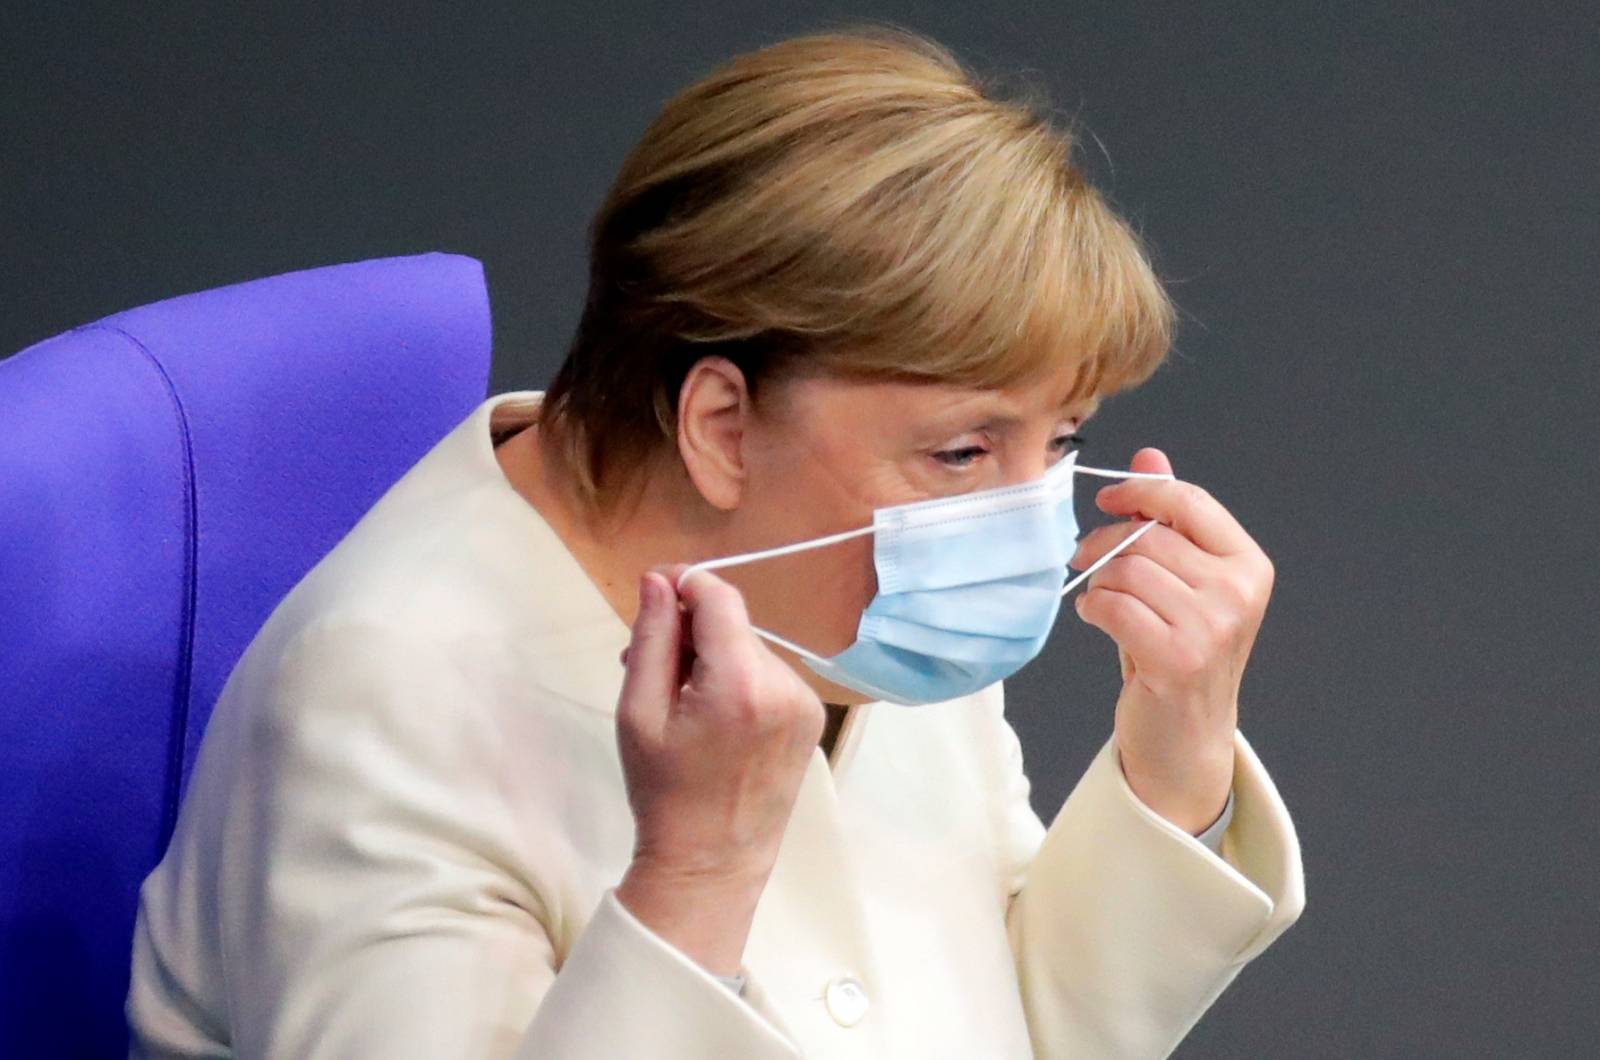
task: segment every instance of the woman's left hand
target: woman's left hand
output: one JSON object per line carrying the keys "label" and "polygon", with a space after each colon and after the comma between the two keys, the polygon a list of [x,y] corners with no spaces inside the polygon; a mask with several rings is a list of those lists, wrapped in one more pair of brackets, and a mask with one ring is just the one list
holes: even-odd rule
{"label": "woman's left hand", "polygon": [[[1127,479],[1100,489],[1094,499],[1103,512],[1161,522],[1097,570],[1082,586],[1074,601],[1081,619],[1105,632],[1117,644],[1124,683],[1115,712],[1115,735],[1122,770],[1135,794],[1150,808],[1195,836],[1220,817],[1233,781],[1238,694],[1243,671],[1266,608],[1274,580],[1273,564],[1229,512],[1203,488],[1183,480]],[[1084,535],[1069,565],[1082,571],[1144,524],[1129,520],[1100,527]],[[1136,452],[1129,470],[1171,474],[1172,466],[1162,450],[1147,447]]]}

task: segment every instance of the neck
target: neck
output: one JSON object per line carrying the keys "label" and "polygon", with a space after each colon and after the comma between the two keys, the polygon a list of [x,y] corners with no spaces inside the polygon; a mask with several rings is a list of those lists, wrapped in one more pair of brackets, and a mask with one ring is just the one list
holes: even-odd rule
{"label": "neck", "polygon": [[607,514],[593,512],[582,502],[576,487],[536,422],[496,448],[497,459],[513,488],[531,505],[558,536],[624,624],[631,626],[638,612],[638,582],[647,569],[672,557],[688,557],[692,545],[673,507],[662,502],[653,476],[643,476],[644,488],[625,505]]}
{"label": "neck", "polygon": [[[510,484],[547,522],[624,624],[631,627],[638,613],[638,584],[645,571],[661,563],[694,561],[703,557],[707,540],[715,541],[714,513],[706,513],[698,498],[683,495],[692,485],[670,474],[642,474],[635,494],[608,514],[593,513],[582,501],[569,474],[536,422],[496,447],[495,454]],[[826,681],[785,648],[764,641],[832,708],[841,715],[861,694]]]}

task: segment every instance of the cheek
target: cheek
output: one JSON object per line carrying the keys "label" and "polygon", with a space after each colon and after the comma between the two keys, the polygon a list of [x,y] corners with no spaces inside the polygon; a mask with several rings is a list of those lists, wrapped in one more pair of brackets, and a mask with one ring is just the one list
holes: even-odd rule
{"label": "cheek", "polygon": [[804,630],[807,645],[821,654],[831,655],[843,650],[854,641],[862,613],[876,592],[876,580],[872,568],[871,539],[870,535],[792,558],[808,560],[794,574],[788,587],[796,626]]}
{"label": "cheek", "polygon": [[796,560],[786,578],[787,611],[791,614],[797,633],[803,636],[807,645],[821,654],[833,654],[846,648],[855,638],[861,615],[876,590],[876,580],[872,570],[871,537],[867,536],[788,558]]}
{"label": "cheek", "polygon": [[837,590],[830,601],[830,630],[837,638],[837,648],[842,650],[854,640],[862,612],[869,604],[876,593],[877,585],[872,563],[871,536],[848,542],[859,547],[841,551],[841,568],[837,576]]}
{"label": "cheek", "polygon": [[[871,534],[824,546],[728,568],[722,573],[745,593],[753,624],[765,627],[820,654],[831,655],[843,650],[854,640],[862,613],[876,591]],[[795,519],[786,519],[765,528],[755,539],[766,541],[796,541]],[[811,534],[809,526],[802,533]]]}
{"label": "cheek", "polygon": [[[783,601],[776,606],[785,614],[800,643],[823,655],[845,650],[855,638],[861,614],[877,590],[873,561],[874,536],[866,534],[843,541],[773,559],[767,575]],[[872,506],[856,492],[872,489],[873,468],[856,464],[850,476],[838,471],[839,464],[819,461],[808,464],[804,472],[791,474],[761,497],[764,524],[761,539],[783,541],[808,540],[843,529],[853,529],[872,524]]]}

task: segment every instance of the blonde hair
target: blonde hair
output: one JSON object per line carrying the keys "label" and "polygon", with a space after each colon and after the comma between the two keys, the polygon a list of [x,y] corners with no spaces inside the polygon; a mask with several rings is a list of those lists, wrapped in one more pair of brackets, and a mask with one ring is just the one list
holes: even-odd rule
{"label": "blonde hair", "polygon": [[1175,313],[1135,234],[1073,165],[1074,135],[1056,126],[1037,99],[998,99],[943,46],[899,26],[858,23],[846,29],[789,38],[735,57],[668,100],[624,161],[590,227],[590,287],[576,336],[544,397],[543,414],[582,499],[601,509],[665,442],[675,442],[678,392],[692,363],[709,354],[725,356],[741,368],[752,396],[764,380],[800,370],[837,373],[854,378],[935,381],[981,388],[1010,387],[1076,368],[1072,400],[1116,392],[1149,379],[1169,351]]}

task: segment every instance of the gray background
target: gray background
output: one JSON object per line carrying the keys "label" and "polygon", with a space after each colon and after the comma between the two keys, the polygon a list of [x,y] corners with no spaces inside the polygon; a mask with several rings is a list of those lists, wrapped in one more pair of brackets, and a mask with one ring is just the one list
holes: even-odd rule
{"label": "gray background", "polygon": [[[933,35],[985,72],[1027,71],[1094,134],[1079,157],[1150,240],[1184,316],[1177,354],[1146,387],[1111,399],[1091,426],[1084,463],[1121,467],[1142,444],[1166,449],[1178,474],[1210,488],[1277,563],[1278,585],[1243,685],[1240,722],[1290,806],[1303,844],[1309,905],[1301,920],[1238,977],[1177,1051],[1180,1057],[1592,1056],[1600,1027],[1596,916],[1596,572],[1595,366],[1600,25],[1592,6],[1545,4],[1337,4],[1305,3],[1146,3],[785,5],[548,4],[243,13],[243,5],[7,7],[0,12],[0,350],[9,351],[101,315],[175,294],[314,265],[435,249],[470,253],[487,263],[495,318],[494,390],[544,387],[575,324],[584,289],[584,225],[623,155],[665,97],[732,53],[852,15],[885,18]],[[1008,683],[1040,814],[1049,820],[1110,730],[1119,681],[1112,642],[1066,612],[1044,657]],[[1086,527],[1105,519],[1082,500]]]}

